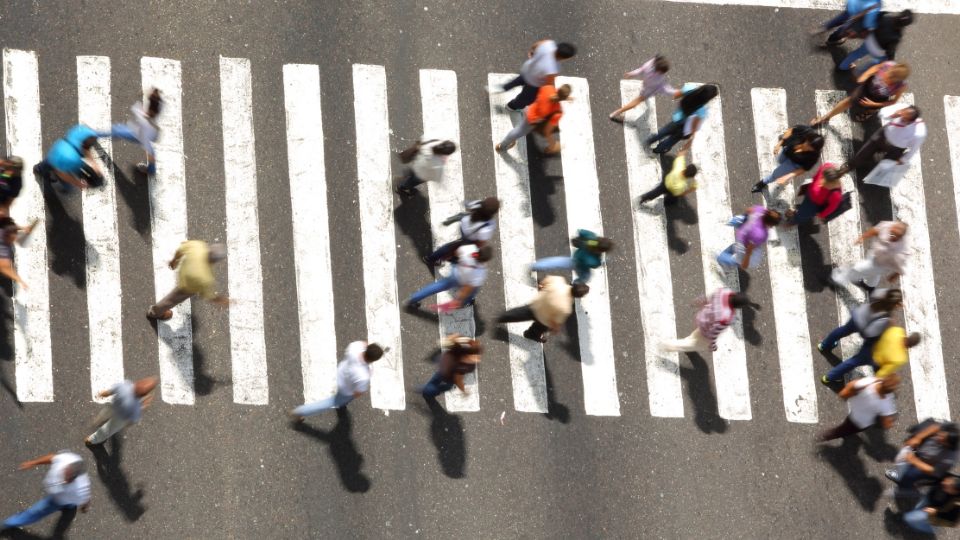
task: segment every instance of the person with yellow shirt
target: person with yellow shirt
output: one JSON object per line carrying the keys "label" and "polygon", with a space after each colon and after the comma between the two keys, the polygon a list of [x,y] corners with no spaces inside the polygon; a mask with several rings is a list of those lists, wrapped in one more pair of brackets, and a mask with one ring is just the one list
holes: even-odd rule
{"label": "person with yellow shirt", "polygon": [[687,164],[686,159],[687,150],[681,150],[674,159],[671,170],[659,184],[651,190],[643,194],[640,198],[639,204],[642,205],[665,194],[665,204],[670,204],[690,193],[697,188],[697,184],[693,179],[699,171],[694,164]]}
{"label": "person with yellow shirt", "polygon": [[916,332],[907,335],[904,327],[892,326],[885,330],[876,343],[872,351],[872,356],[876,377],[881,378],[896,372],[908,362],[908,349],[918,344],[921,340],[920,334]]}
{"label": "person with yellow shirt", "polygon": [[196,295],[219,305],[227,305],[229,301],[228,296],[216,292],[216,282],[212,265],[226,258],[226,247],[221,244],[208,245],[205,241],[189,240],[181,243],[169,265],[170,269],[178,271],[176,286],[169,294],[152,306],[147,313],[149,319],[167,320],[172,317],[172,308]]}

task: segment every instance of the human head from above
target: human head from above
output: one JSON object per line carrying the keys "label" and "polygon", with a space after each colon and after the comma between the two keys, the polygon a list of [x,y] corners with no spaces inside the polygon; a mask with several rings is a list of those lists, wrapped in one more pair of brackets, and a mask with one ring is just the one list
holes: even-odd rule
{"label": "human head from above", "polygon": [[587,294],[590,290],[589,286],[580,282],[576,282],[571,285],[571,293],[574,298],[581,298]]}
{"label": "human head from above", "polygon": [[960,445],[960,429],[956,423],[948,422],[940,425],[939,430],[936,435],[938,442],[945,447],[951,450],[957,450]]}
{"label": "human head from above", "polygon": [[144,397],[151,393],[156,387],[159,381],[158,377],[152,376],[137,380],[134,384],[134,392],[137,397]]}
{"label": "human head from above", "polygon": [[3,244],[12,245],[17,240],[20,231],[19,228],[12,218],[8,217],[2,217],[0,220],[0,230],[2,230],[3,240]]}
{"label": "human head from above", "polygon": [[86,472],[86,463],[81,459],[74,461],[65,466],[63,473],[63,479],[65,483],[72,483],[77,478]]}
{"label": "human head from above", "polygon": [[694,113],[718,95],[719,91],[718,86],[711,84],[704,84],[694,89],[687,93],[681,98],[680,107],[684,115],[688,116]]}
{"label": "human head from above", "polygon": [[159,115],[162,110],[163,104],[164,103],[159,90],[157,88],[153,88],[148,96],[147,116],[152,119],[154,119]]}
{"label": "human head from above", "polygon": [[566,42],[561,42],[557,44],[557,48],[555,53],[555,57],[559,60],[565,60],[571,58],[575,56],[577,52],[576,46]]}
{"label": "human head from above", "polygon": [[375,343],[371,343],[366,346],[363,356],[364,360],[368,363],[372,363],[378,360],[382,357],[384,353],[384,349],[379,345]]}
{"label": "human head from above", "polygon": [[901,221],[895,221],[889,230],[889,240],[895,242],[901,240],[905,235],[907,233],[908,227],[906,223]]}
{"label": "human head from above", "polygon": [[670,69],[670,65],[668,61],[663,55],[657,54],[654,58],[654,64],[653,64],[655,71],[665,75]]}
{"label": "human head from above", "polygon": [[487,221],[493,218],[498,212],[500,208],[500,201],[495,197],[487,197],[480,202],[478,206],[471,211],[471,220],[475,222],[482,221]]}
{"label": "human head from above", "polygon": [[219,262],[223,260],[227,257],[227,249],[225,245],[218,243],[210,244],[208,248],[208,259],[210,263],[215,263]]}
{"label": "human head from above", "polygon": [[572,87],[568,84],[564,84],[558,88],[556,93],[552,98],[554,102],[566,101],[570,96],[572,91]]}
{"label": "human head from above", "polygon": [[773,227],[779,224],[782,219],[782,215],[779,211],[771,209],[765,209],[762,219],[763,224],[768,227]]}
{"label": "human head from above", "polygon": [[899,386],[901,380],[899,375],[896,373],[892,373],[880,379],[880,393],[885,395],[891,393],[895,392]]}
{"label": "human head from above", "polygon": [[435,145],[432,150],[434,154],[441,155],[450,155],[456,151],[456,145],[453,141],[446,140]]}

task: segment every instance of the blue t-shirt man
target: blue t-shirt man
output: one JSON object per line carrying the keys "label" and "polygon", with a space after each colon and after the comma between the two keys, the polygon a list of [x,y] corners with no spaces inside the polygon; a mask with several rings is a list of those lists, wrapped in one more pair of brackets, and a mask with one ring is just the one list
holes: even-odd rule
{"label": "blue t-shirt man", "polygon": [[96,139],[96,132],[87,126],[80,124],[71,128],[63,138],[57,140],[50,149],[46,159],[49,165],[58,171],[78,177],[84,165],[84,155],[83,142],[92,137]]}

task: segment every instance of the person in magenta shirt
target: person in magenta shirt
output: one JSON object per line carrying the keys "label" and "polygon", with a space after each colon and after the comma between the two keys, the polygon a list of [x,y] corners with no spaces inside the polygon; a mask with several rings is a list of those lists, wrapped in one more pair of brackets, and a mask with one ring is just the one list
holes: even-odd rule
{"label": "person in magenta shirt", "polygon": [[735,237],[736,241],[717,256],[717,263],[724,267],[731,267],[740,266],[743,270],[758,266],[762,260],[763,254],[763,248],[768,237],[768,228],[778,225],[781,220],[781,214],[775,210],[768,209],[762,205],[755,205],[747,210],[741,222],[736,228]]}

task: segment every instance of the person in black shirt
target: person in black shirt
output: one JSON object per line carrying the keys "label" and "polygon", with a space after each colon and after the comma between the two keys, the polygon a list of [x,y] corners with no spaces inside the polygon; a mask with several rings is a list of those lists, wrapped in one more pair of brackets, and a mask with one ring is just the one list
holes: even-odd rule
{"label": "person in black shirt", "polygon": [[778,185],[782,185],[812,169],[819,160],[824,143],[823,137],[814,129],[806,125],[796,125],[780,136],[773,151],[778,157],[779,165],[768,175],[754,185],[751,191],[758,194],[763,188],[763,186],[776,181]]}
{"label": "person in black shirt", "polygon": [[934,485],[930,490],[913,509],[903,515],[904,521],[913,529],[928,534],[935,534],[933,525],[955,527],[960,517],[960,477],[951,474],[947,476],[940,482]]}
{"label": "person in black shirt", "polygon": [[0,160],[0,217],[4,217],[9,216],[9,209],[12,203],[19,195],[22,189],[22,178],[23,160],[17,156],[11,156],[7,158]]}
{"label": "person in black shirt", "polygon": [[855,67],[854,62],[867,55],[871,56],[872,60],[868,64],[859,66],[863,68],[873,64],[895,58],[896,50],[903,36],[904,29],[913,22],[913,14],[909,9],[898,13],[889,13],[883,12],[878,19],[877,27],[867,35],[860,47],[851,52],[848,56],[844,58],[838,66],[839,70],[848,70]]}

